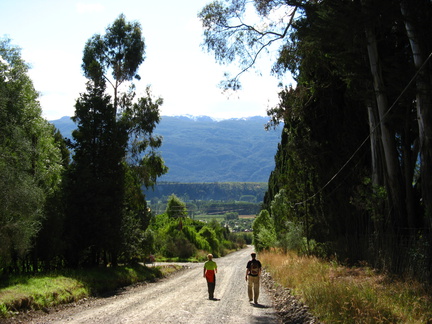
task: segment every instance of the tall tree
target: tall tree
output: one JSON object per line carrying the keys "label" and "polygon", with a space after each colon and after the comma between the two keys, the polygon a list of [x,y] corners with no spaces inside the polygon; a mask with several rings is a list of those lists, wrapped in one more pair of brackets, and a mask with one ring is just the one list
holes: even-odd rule
{"label": "tall tree", "polygon": [[[416,171],[418,165],[417,142],[422,142],[420,163],[430,155],[428,105],[427,89],[430,85],[430,65],[423,66],[430,49],[430,38],[418,31],[430,30],[430,1],[415,1],[422,13],[414,14],[414,6],[407,6],[407,1],[389,0],[375,2],[366,0],[282,1],[255,0],[251,2],[236,0],[227,0],[210,3],[200,13],[204,29],[204,45],[221,62],[232,62],[237,59],[241,66],[239,74],[254,65],[259,54],[272,43],[279,40],[281,45],[274,71],[281,73],[291,72],[297,82],[295,89],[284,89],[280,94],[280,105],[268,111],[273,123],[284,121],[283,139],[276,155],[276,167],[271,175],[264,205],[269,210],[272,201],[283,188],[291,205],[296,206],[296,218],[311,222],[308,227],[313,237],[352,258],[368,258],[376,266],[389,266],[391,270],[400,271],[409,264],[409,248],[403,245],[409,235],[408,226],[412,227],[411,234],[422,230],[420,207],[426,206],[425,219],[429,220],[427,203],[431,180],[424,184],[423,179],[429,179],[430,169],[427,162]],[[247,23],[246,18],[252,16],[247,6],[253,3],[261,23]],[[417,69],[420,73],[416,91],[408,87]],[[225,85],[239,88],[236,77]],[[419,250],[420,255],[430,256],[429,251]],[[381,256],[370,252],[375,250],[383,251]],[[365,146],[370,132],[370,147]],[[422,243],[414,243],[412,248],[417,249]],[[414,234],[410,239],[415,242],[419,239]],[[368,178],[374,179],[371,186]]]}
{"label": "tall tree", "polygon": [[[378,48],[376,37],[374,32],[375,28],[374,23],[378,23],[379,15],[375,16],[369,11],[365,12],[366,16],[375,17],[367,21],[365,28],[366,32],[368,54],[376,97],[376,101],[380,123],[381,135],[385,163],[387,186],[391,200],[391,204],[396,215],[395,220],[395,226],[403,226],[406,218],[406,210],[403,204],[405,197],[403,187],[402,178],[394,130],[392,130],[386,117],[389,111],[390,105],[384,79]],[[363,0],[363,7],[367,9],[373,6],[367,0]]]}
{"label": "tall tree", "polygon": [[415,5],[411,2],[404,0],[400,0],[400,6],[405,26],[411,49],[414,66],[418,73],[416,80],[416,105],[419,137],[420,157],[421,186],[423,202],[425,209],[427,225],[432,230],[432,127],[432,93],[431,66],[430,59],[432,55],[432,44],[429,35],[431,31],[430,18],[432,8],[430,2],[426,1],[417,1]]}
{"label": "tall tree", "polygon": [[9,266],[13,269],[19,269],[19,261],[23,261],[31,247],[32,241],[39,231],[41,222],[44,215],[43,211],[46,197],[54,192],[59,185],[62,167],[60,151],[55,142],[53,128],[41,115],[42,111],[38,99],[38,95],[28,74],[28,66],[21,58],[19,49],[11,44],[9,39],[0,40],[0,267]]}
{"label": "tall tree", "polygon": [[[122,228],[129,228],[125,224],[125,214],[130,221],[130,209],[134,195],[140,192],[136,199],[143,202],[142,191],[126,190],[126,184],[137,186],[143,185],[152,186],[157,177],[168,171],[157,151],[163,141],[160,137],[151,135],[160,119],[159,108],[163,99],[153,99],[148,88],[146,97],[135,99],[135,86],[131,82],[134,77],[140,79],[137,73],[139,65],[144,61],[144,41],[139,23],[128,23],[121,14],[107,30],[105,35],[95,35],[87,42],[84,50],[82,67],[87,80],[87,92],[77,100],[74,120],[79,126],[73,134],[75,141],[72,145],[74,149],[74,157],[69,178],[69,237],[70,250],[69,261],[75,265],[85,262],[96,264],[100,259],[115,264],[126,245],[122,244]],[[139,210],[134,211],[136,217],[149,217],[145,204],[137,203]],[[132,171],[138,182],[127,180],[126,175]],[[108,91],[110,86],[114,92],[112,96]],[[142,220],[141,225],[149,223]],[[129,81],[129,88],[124,84]]]}
{"label": "tall tree", "polygon": [[165,211],[168,216],[172,218],[182,218],[187,217],[188,213],[187,211],[186,204],[182,201],[174,194],[172,194],[168,199],[167,206]]}

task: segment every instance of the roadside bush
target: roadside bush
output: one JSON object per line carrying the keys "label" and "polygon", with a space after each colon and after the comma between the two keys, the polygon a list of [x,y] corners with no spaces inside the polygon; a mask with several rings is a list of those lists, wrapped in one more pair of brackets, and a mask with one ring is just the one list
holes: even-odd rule
{"label": "roadside bush", "polygon": [[287,222],[287,231],[279,236],[278,245],[283,249],[286,254],[290,250],[296,251],[298,253],[305,252],[306,246],[303,237],[303,230],[301,225],[291,222]]}
{"label": "roadside bush", "polygon": [[192,260],[200,259],[202,254],[212,253],[217,257],[243,246],[251,243],[251,233],[248,233],[248,241],[245,235],[238,236],[230,231],[227,226],[222,226],[218,221],[205,222],[191,219],[187,217],[177,218],[172,218],[166,213],[151,217],[150,225],[145,234],[149,239],[149,243],[145,253],[155,253],[157,257],[189,259]]}
{"label": "roadside bush", "polygon": [[236,243],[232,241],[228,240],[223,240],[222,242],[222,246],[226,249],[231,250],[235,250],[236,248]]}
{"label": "roadside bush", "polygon": [[187,239],[192,243],[193,243],[196,248],[202,250],[210,251],[211,249],[210,244],[200,235],[198,233],[194,227],[192,226],[184,226],[182,230]]}
{"label": "roadside bush", "polygon": [[196,254],[197,250],[193,244],[187,239],[183,233],[179,231],[174,234],[174,235],[167,238],[165,246],[163,250],[163,254],[168,257],[173,258],[186,259],[190,258]]}
{"label": "roadside bush", "polygon": [[277,241],[276,238],[276,234],[272,231],[266,228],[263,228],[257,235],[255,240],[254,241],[254,245],[257,251],[267,250],[275,246]]}
{"label": "roadside bush", "polygon": [[220,243],[214,230],[208,226],[204,226],[199,232],[199,236],[200,234],[209,244],[211,249],[211,253],[216,257],[220,256],[220,250],[219,252]]}
{"label": "roadside bush", "polygon": [[273,220],[270,216],[270,213],[266,210],[262,210],[259,214],[255,219],[252,225],[253,231],[253,242],[255,247],[258,251],[267,249],[275,246],[277,238],[276,237],[276,233]]}

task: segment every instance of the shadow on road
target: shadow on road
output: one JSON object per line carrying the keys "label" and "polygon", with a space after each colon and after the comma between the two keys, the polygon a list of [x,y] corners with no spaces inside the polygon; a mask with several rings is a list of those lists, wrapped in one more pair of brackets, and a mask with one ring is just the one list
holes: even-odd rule
{"label": "shadow on road", "polygon": [[269,315],[265,315],[263,316],[255,317],[250,320],[252,320],[251,324],[275,324],[275,320],[273,316]]}
{"label": "shadow on road", "polygon": [[255,304],[251,303],[251,307],[252,306],[256,308],[271,308],[271,306],[261,304],[257,303],[259,304]]}

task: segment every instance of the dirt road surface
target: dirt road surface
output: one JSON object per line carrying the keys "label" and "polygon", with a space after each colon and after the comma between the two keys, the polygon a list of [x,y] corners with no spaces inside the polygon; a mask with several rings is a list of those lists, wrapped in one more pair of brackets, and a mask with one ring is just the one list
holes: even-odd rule
{"label": "dirt road surface", "polygon": [[208,297],[206,281],[203,277],[203,263],[190,264],[189,268],[157,282],[138,286],[131,289],[127,289],[122,293],[77,304],[58,311],[52,311],[48,314],[21,321],[21,323],[83,323],[90,324],[149,323],[161,323],[216,324],[220,323],[251,324],[277,323],[277,318],[269,294],[262,284],[258,305],[251,304],[248,299],[245,277],[246,265],[253,248],[249,247],[224,257],[214,259],[218,266],[215,295],[216,300],[209,300]]}

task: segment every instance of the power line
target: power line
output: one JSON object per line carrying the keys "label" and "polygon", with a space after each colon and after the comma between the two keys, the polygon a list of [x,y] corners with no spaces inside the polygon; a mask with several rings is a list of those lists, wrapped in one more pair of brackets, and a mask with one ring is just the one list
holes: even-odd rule
{"label": "power line", "polygon": [[379,127],[396,104],[405,93],[418,76],[420,72],[431,58],[432,56],[432,51],[427,58],[405,87],[398,96],[390,107],[377,124],[370,132],[368,135],[358,147],[350,157],[325,185],[323,186],[311,196],[304,200],[300,202],[294,203],[294,206],[304,204],[315,197],[323,191],[326,187],[330,185],[334,180],[346,167],[369,139],[374,132]]}

